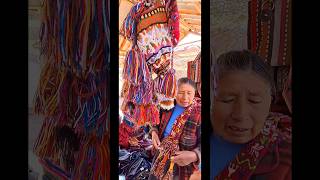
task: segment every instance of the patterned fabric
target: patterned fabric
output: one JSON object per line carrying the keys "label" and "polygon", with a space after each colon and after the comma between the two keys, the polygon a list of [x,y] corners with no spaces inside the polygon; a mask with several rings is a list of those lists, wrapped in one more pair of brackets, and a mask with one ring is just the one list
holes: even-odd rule
{"label": "patterned fabric", "polygon": [[248,12],[249,12],[248,19],[248,48],[262,57],[268,63],[273,66],[290,65],[292,57],[291,56],[291,4],[291,0],[283,0],[279,1],[271,0],[250,0]]}
{"label": "patterned fabric", "polygon": [[[191,111],[190,116],[188,116],[183,128],[181,135],[179,139],[178,146],[179,150],[195,151],[201,160],[201,152],[200,154],[201,148],[200,149],[201,141],[201,102],[199,98],[195,98],[193,106]],[[194,171],[198,169],[198,164],[200,162],[195,163],[182,167],[175,165],[173,175],[175,176],[179,176],[179,179],[188,179]],[[163,134],[167,124],[171,116],[173,109],[169,110],[169,111],[165,110],[160,113],[161,117],[160,123],[157,127],[153,127],[153,131],[154,130],[158,131],[158,134],[161,139],[161,142],[163,142]],[[169,160],[164,167],[168,169],[170,164]]]}
{"label": "patterned fabric", "polygon": [[[277,167],[282,167],[283,165],[281,159],[285,158],[286,163],[285,166],[290,169],[291,167],[291,119],[287,116],[281,114],[275,113],[271,113],[267,119],[264,127],[259,135],[253,140],[248,143],[240,152],[233,161],[231,161],[227,167],[218,175],[217,175],[214,180],[237,179],[247,180],[254,177],[276,177]],[[270,162],[275,163],[271,166],[267,166],[266,161],[270,161],[270,155],[274,153],[277,155]],[[285,177],[292,172],[286,171]],[[279,157],[280,153],[283,157]],[[284,155],[283,152],[287,152]]]}

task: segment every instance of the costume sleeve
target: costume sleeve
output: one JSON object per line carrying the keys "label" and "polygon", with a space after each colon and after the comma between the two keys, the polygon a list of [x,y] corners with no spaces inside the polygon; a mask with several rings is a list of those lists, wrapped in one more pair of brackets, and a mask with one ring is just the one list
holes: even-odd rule
{"label": "costume sleeve", "polygon": [[140,3],[138,3],[132,7],[130,11],[127,15],[123,22],[123,23],[120,29],[120,35],[124,36],[127,39],[131,41],[133,41],[135,40],[136,32],[137,22],[137,18],[135,17],[138,17],[139,11],[142,7],[141,6],[142,4]]}

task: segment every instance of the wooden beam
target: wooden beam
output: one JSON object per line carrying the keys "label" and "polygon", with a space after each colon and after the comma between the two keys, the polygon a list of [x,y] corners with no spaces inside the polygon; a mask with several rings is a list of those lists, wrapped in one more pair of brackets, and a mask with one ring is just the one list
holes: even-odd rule
{"label": "wooden beam", "polygon": [[196,11],[197,10],[189,9],[179,9],[179,11],[178,9],[179,13],[185,14],[200,15],[202,14]]}
{"label": "wooden beam", "polygon": [[195,5],[194,6],[197,11],[197,12],[201,14],[201,2],[197,2],[193,4]]}
{"label": "wooden beam", "polygon": [[192,25],[201,25],[201,19],[186,18],[183,18],[184,21],[189,24],[190,23]]}
{"label": "wooden beam", "polygon": [[199,15],[189,14],[179,13],[180,17],[183,18],[190,18],[197,19],[201,19],[201,15]]}

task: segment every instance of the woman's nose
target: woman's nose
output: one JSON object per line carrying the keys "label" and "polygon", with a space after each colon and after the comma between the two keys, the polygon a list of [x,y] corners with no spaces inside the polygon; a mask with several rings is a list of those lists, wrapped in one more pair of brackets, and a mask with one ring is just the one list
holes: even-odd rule
{"label": "woman's nose", "polygon": [[184,94],[183,97],[184,100],[188,99],[188,95],[186,94]]}
{"label": "woman's nose", "polygon": [[239,101],[234,104],[231,116],[235,121],[241,121],[245,120],[249,117],[248,113],[249,111],[248,107],[249,108],[246,102],[242,100]]}

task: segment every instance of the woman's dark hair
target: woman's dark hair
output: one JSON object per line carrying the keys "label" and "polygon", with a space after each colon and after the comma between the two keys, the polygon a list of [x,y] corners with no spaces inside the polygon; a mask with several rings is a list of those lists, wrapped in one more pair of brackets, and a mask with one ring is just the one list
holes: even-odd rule
{"label": "woman's dark hair", "polygon": [[186,78],[188,77],[182,77],[184,78],[180,78],[178,81],[178,87],[182,84],[187,84],[191,85],[194,89],[194,90],[198,89],[196,88],[196,84],[193,80]]}
{"label": "woman's dark hair", "polygon": [[[240,51],[231,51],[223,54],[219,56],[215,63],[213,65],[213,73],[214,83],[218,81],[216,80],[222,77],[224,73],[232,71],[240,70],[247,71],[251,71],[255,73],[260,77],[266,81],[270,86],[271,92],[273,95],[275,91],[275,87],[273,79],[271,66],[266,63],[265,62],[262,58],[252,52],[251,52],[247,50],[244,50]],[[216,87],[214,84],[214,88]]]}

